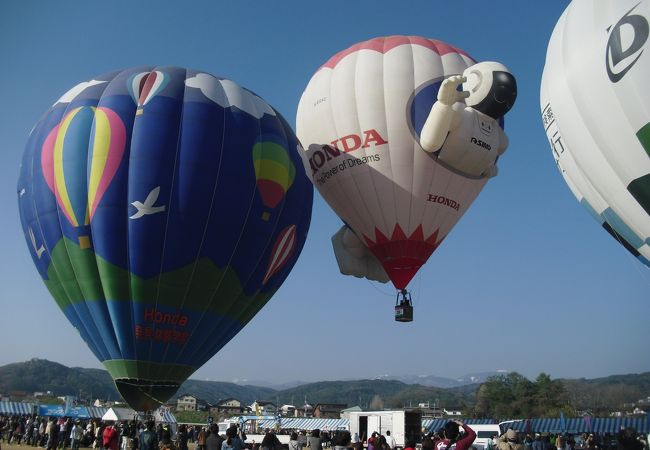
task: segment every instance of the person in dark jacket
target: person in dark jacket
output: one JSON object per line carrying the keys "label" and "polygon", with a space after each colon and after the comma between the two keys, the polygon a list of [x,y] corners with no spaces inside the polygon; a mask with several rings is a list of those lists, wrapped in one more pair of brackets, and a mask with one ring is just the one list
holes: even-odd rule
{"label": "person in dark jacket", "polygon": [[154,421],[149,421],[145,430],[141,432],[139,436],[138,435],[139,450],[158,450],[158,440],[156,431],[154,430],[155,426]]}
{"label": "person in dark jacket", "polygon": [[188,437],[187,426],[184,424],[179,427],[177,432],[178,446],[178,450],[188,450]]}
{"label": "person in dark jacket", "polygon": [[205,440],[206,450],[221,450],[223,441],[223,438],[219,434],[219,428],[217,424],[212,424],[209,429],[209,433]]}
{"label": "person in dark jacket", "polygon": [[273,431],[267,428],[265,431],[265,435],[260,445],[262,450],[281,450],[281,444],[279,440]]}
{"label": "person in dark jacket", "polygon": [[532,450],[546,450],[544,442],[542,439],[541,435],[537,432],[533,441],[532,446]]}
{"label": "person in dark jacket", "polygon": [[636,432],[633,428],[629,428],[621,427],[621,428],[617,436],[618,450],[643,450],[643,444],[637,439]]}

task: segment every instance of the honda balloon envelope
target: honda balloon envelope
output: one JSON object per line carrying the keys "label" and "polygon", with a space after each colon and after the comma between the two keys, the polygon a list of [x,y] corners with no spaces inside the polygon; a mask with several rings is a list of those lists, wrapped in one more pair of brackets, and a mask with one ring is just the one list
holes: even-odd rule
{"label": "honda balloon envelope", "polygon": [[647,50],[650,31],[650,0],[626,0],[610,1],[574,0],[567,8],[557,23],[549,43],[542,80],[540,98],[543,122],[555,161],[568,186],[579,201],[616,240],[646,265],[650,267],[650,88],[650,55]]}
{"label": "honda balloon envelope", "polygon": [[[443,80],[449,76],[461,74],[475,62],[466,52],[443,42],[414,36],[390,36],[361,42],[333,56],[313,75],[301,98],[297,113],[297,133],[306,152],[302,155],[306,171],[319,192],[338,215],[378,259],[394,286],[403,292],[409,282],[471,205],[487,182],[488,177],[462,173],[438,160],[435,154],[425,152],[420,144],[420,134],[434,103]],[[468,146],[481,144],[476,139],[471,143],[467,135]]]}
{"label": "honda balloon envelope", "polygon": [[227,343],[264,306],[288,276],[301,251],[309,228],[313,190],[304,172],[295,135],[282,116],[257,95],[231,81],[202,72],[174,67],[141,67],[100,76],[77,85],[61,97],[33,128],[25,149],[18,186],[19,207],[23,230],[35,265],[55,301],[111,375],[124,399],[136,410],[150,410],[171,397],[183,381]]}

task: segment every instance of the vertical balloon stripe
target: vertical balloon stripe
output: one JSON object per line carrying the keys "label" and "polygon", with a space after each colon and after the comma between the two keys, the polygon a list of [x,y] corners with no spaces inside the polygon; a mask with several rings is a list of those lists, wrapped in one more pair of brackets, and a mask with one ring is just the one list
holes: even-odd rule
{"label": "vertical balloon stripe", "polygon": [[139,104],[139,100],[146,77],[150,72],[142,72],[133,75],[128,79],[127,84],[127,88],[133,100],[137,104]]}
{"label": "vertical balloon stripe", "polygon": [[86,195],[86,184],[85,169],[80,174],[77,166],[85,159],[90,131],[93,118],[94,108],[90,107],[79,107],[74,109],[64,117],[57,136],[53,151],[55,194],[65,216],[74,227],[79,226],[86,215],[87,206]]}
{"label": "vertical balloon stripe", "polygon": [[63,151],[64,137],[67,131],[69,125],[76,112],[82,108],[77,108],[65,116],[61,124],[57,134],[53,151],[53,161],[54,191],[57,201],[60,205],[64,214],[69,222],[74,226],[78,226],[79,224],[74,216],[71,204],[67,192],[63,171]]}
{"label": "vertical balloon stripe", "polygon": [[146,104],[147,99],[149,94],[153,92],[153,87],[157,77],[157,72],[154,71],[149,73],[144,80],[144,83],[140,92],[138,103],[143,105]]}
{"label": "vertical balloon stripe", "polygon": [[90,166],[88,199],[90,219],[92,219],[98,205],[116,173],[124,155],[126,140],[126,129],[120,117],[113,111],[107,108],[99,107],[96,112],[94,125],[91,140],[92,144]]}
{"label": "vertical balloon stripe", "polygon": [[49,133],[45,140],[41,150],[41,169],[45,180],[50,190],[54,193],[56,189],[54,177],[54,149],[60,126],[58,123]]}
{"label": "vertical balloon stripe", "polygon": [[153,71],[147,76],[142,89],[139,100],[139,104],[145,105],[166,86],[169,80],[167,75],[160,71]]}
{"label": "vertical balloon stripe", "polygon": [[286,264],[296,246],[296,225],[291,225],[282,230],[274,245],[270,262],[262,283],[266,284],[270,278]]}

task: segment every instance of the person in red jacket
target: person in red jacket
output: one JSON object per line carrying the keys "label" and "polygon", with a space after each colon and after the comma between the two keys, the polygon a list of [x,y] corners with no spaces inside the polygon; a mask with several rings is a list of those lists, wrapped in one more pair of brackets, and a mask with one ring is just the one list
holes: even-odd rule
{"label": "person in red jacket", "polygon": [[[468,426],[461,421],[455,420],[446,423],[444,429],[442,439],[436,442],[435,449],[438,450],[468,450],[476,438],[476,433]],[[460,434],[460,428],[462,427],[465,433],[463,436],[459,438]]]}
{"label": "person in red jacket", "polygon": [[113,423],[111,421],[103,432],[102,439],[103,447],[109,450],[119,450],[119,431],[115,428]]}

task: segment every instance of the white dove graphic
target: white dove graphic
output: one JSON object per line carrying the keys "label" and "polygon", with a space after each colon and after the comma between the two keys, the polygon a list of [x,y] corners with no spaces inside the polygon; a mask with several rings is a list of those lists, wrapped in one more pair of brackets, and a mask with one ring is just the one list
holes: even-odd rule
{"label": "white dove graphic", "polygon": [[164,212],[166,207],[164,205],[160,206],[154,206],[154,205],[158,198],[160,191],[160,186],[159,186],[150,191],[144,202],[136,201],[130,203],[138,210],[134,215],[130,216],[130,219],[137,219],[142,217],[145,215],[150,215],[162,212]]}
{"label": "white dove graphic", "polygon": [[45,250],[44,246],[42,245],[38,248],[36,244],[36,239],[32,229],[31,230],[31,226],[28,230],[31,242],[34,249],[38,258],[40,259],[42,254]]}

